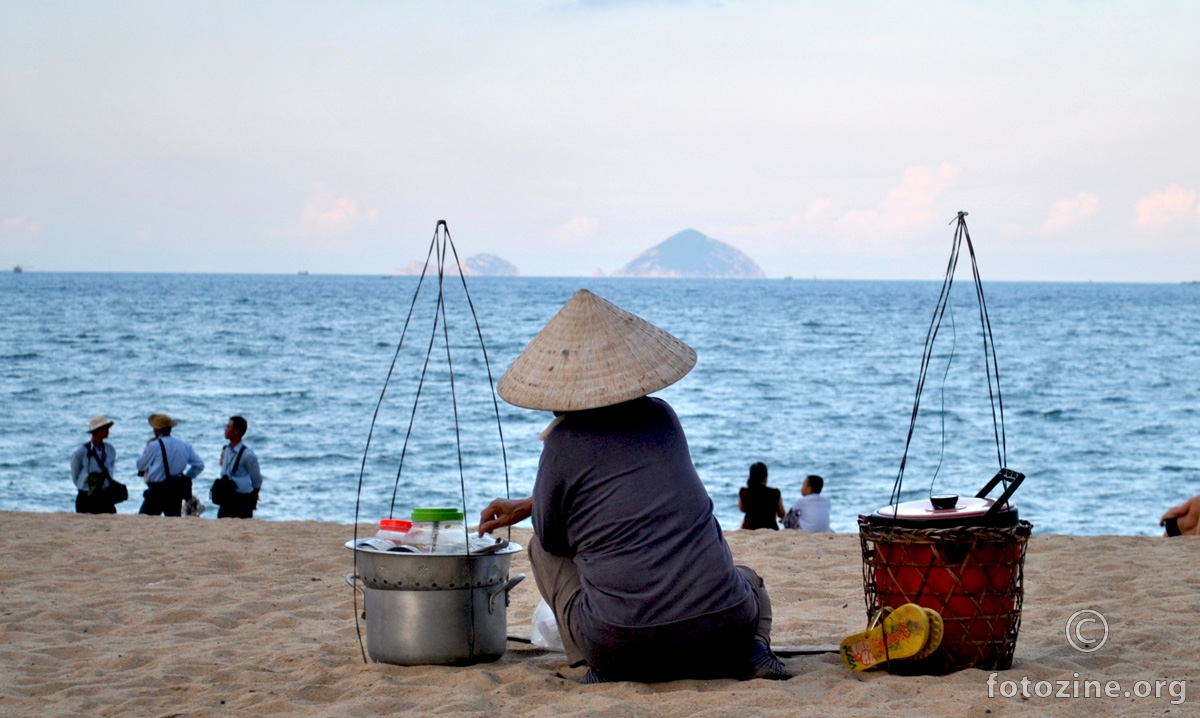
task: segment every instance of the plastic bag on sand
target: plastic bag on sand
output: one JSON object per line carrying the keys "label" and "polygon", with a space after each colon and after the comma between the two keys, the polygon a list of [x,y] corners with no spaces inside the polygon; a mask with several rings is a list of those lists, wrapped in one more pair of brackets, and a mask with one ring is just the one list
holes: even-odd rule
{"label": "plastic bag on sand", "polygon": [[564,650],[556,619],[553,611],[544,599],[539,601],[533,615],[531,634],[531,641],[533,645],[547,649],[560,652]]}

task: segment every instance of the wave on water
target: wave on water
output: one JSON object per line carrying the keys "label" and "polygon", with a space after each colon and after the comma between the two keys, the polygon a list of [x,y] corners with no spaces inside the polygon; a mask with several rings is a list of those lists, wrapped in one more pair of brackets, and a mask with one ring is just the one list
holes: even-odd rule
{"label": "wave on water", "polygon": [[172,362],[166,365],[166,369],[170,371],[192,371],[209,368],[207,365],[188,360],[182,361]]}

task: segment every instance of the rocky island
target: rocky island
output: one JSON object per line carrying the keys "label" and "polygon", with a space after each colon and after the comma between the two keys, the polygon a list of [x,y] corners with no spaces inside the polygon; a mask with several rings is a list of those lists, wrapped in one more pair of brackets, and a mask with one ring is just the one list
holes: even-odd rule
{"label": "rocky island", "polygon": [[[493,254],[481,253],[469,257],[462,261],[462,274],[466,276],[520,276],[521,272],[511,263]],[[392,274],[397,276],[420,275],[425,262],[413,261],[404,267],[393,270]],[[450,274],[457,274],[453,262],[447,261],[446,272]],[[436,273],[436,265],[431,260],[429,272]]]}
{"label": "rocky island", "polygon": [[763,271],[751,258],[732,246],[708,236],[694,229],[687,229],[676,234],[642,253],[611,275],[615,277],[717,278],[765,278]]}

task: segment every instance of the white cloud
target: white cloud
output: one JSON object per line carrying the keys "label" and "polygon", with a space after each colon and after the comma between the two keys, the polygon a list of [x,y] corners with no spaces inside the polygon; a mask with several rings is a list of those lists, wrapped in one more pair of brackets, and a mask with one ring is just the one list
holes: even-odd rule
{"label": "white cloud", "polygon": [[1137,229],[1148,231],[1165,231],[1175,227],[1200,223],[1200,207],[1197,203],[1197,193],[1173,183],[1166,190],[1141,198],[1136,205],[1136,218],[1134,224]]}
{"label": "white cloud", "polygon": [[1097,197],[1082,191],[1077,197],[1058,200],[1054,205],[1049,217],[1043,226],[1043,231],[1051,233],[1060,232],[1077,225],[1090,217],[1096,212],[1099,202]]}
{"label": "white cloud", "polygon": [[326,188],[318,186],[311,193],[302,210],[299,229],[301,234],[312,237],[329,238],[344,235],[350,232],[364,220],[374,219],[378,217],[378,209],[361,209],[357,200],[336,196]]}
{"label": "white cloud", "polygon": [[901,233],[923,228],[937,221],[939,217],[934,208],[935,201],[953,184],[959,173],[958,169],[946,163],[942,163],[936,167],[913,166],[906,169],[899,184],[889,189],[886,198],[874,209],[850,211],[837,221],[837,226],[848,232],[858,234],[888,234]]}
{"label": "white cloud", "polygon": [[804,219],[810,222],[815,221],[826,215],[831,208],[832,204],[830,200],[826,198],[819,198],[812,201],[809,205],[804,214]]}
{"label": "white cloud", "polygon": [[570,238],[585,238],[594,236],[598,229],[599,222],[597,218],[585,215],[577,215],[555,229],[553,233],[556,237],[565,239]]}
{"label": "white cloud", "polygon": [[31,221],[25,214],[11,217],[5,219],[0,227],[0,233],[7,236],[30,237],[34,237],[41,233],[42,224]]}

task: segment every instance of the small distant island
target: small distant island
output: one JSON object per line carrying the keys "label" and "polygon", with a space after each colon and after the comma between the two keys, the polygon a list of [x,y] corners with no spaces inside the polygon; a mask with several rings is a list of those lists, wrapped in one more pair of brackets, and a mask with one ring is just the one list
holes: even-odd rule
{"label": "small distant island", "polygon": [[[493,254],[481,253],[469,257],[462,261],[462,275],[467,276],[521,276],[521,272],[511,263]],[[420,275],[424,266],[424,262],[418,261],[412,261],[407,266],[393,270],[392,275],[402,276],[415,275]],[[452,262],[447,262],[446,271],[451,274],[458,274]],[[428,272],[436,274],[436,267],[431,259]]]}
{"label": "small distant island", "polygon": [[611,275],[615,277],[701,278],[765,278],[764,272],[752,259],[734,247],[693,229],[687,229],[672,236],[639,255]]}

